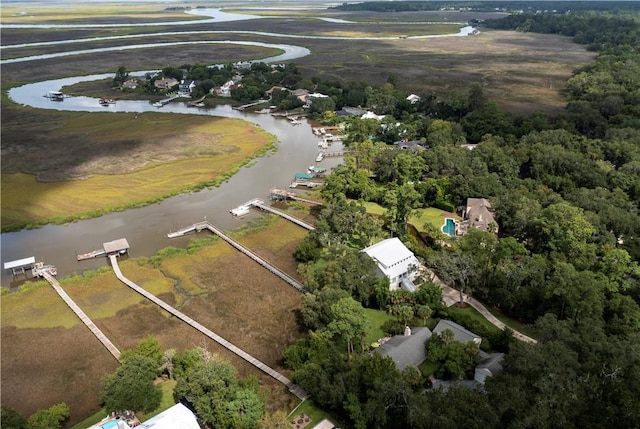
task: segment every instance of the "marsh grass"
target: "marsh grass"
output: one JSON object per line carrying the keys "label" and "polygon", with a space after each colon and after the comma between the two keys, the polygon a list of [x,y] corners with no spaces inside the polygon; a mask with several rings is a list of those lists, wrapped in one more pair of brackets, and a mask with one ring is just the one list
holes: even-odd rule
{"label": "marsh grass", "polygon": [[182,11],[172,10],[174,11],[163,10],[162,6],[150,4],[135,4],[127,5],[125,9],[120,5],[103,3],[85,4],[75,4],[71,7],[48,6],[41,3],[33,6],[24,3],[16,4],[3,4],[0,15],[4,24],[21,24],[25,23],[34,24],[43,24],[63,21],[67,23],[78,20],[97,19],[102,21],[115,19],[132,21],[139,20],[147,22],[154,19],[183,21],[204,19],[200,16],[187,14]]}
{"label": "marsh grass", "polygon": [[[22,173],[2,174],[2,230],[6,231],[37,226],[46,223],[65,223],[98,216],[109,212],[147,205],[177,194],[218,186],[254,159],[275,148],[275,137],[243,121],[231,119],[210,119],[199,117],[184,118],[186,122],[169,121],[166,115],[141,115],[141,121],[133,121],[126,115],[119,115],[105,122],[103,116],[84,115],[45,132],[52,138],[63,140],[81,140],[83,134],[88,142],[66,154],[53,152],[45,156],[38,155],[35,149],[27,149],[32,164],[28,167],[19,160],[7,159],[8,169],[29,168],[43,178],[60,177],[61,181],[48,182],[38,181],[35,175]],[[62,163],[61,170],[54,169],[56,161]],[[96,154],[91,154],[91,144],[95,145]],[[82,180],[67,180],[76,178],[86,175]],[[59,161],[55,158],[64,156],[68,157]],[[156,151],[162,154],[159,159]]]}

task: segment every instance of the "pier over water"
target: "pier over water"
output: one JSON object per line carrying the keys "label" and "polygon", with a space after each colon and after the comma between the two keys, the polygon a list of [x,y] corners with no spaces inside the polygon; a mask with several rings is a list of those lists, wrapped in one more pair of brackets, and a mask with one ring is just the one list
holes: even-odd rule
{"label": "pier over water", "polygon": [[268,366],[262,362],[194,320],[171,306],[139,286],[124,276],[119,267],[116,254],[109,255],[112,267],[118,279],[134,290],[159,306],[163,309],[221,345],[283,384],[289,389],[289,391],[301,400],[306,399],[308,395],[301,387],[295,384],[283,375]]}

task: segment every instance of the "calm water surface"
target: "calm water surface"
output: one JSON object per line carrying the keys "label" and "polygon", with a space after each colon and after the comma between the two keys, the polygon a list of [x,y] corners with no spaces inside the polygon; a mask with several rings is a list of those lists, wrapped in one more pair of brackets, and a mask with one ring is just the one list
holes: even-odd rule
{"label": "calm water surface", "polygon": [[[255,212],[242,219],[231,218],[229,210],[253,198],[268,198],[269,189],[273,187],[287,188],[295,173],[306,171],[307,166],[312,165],[318,152],[318,139],[312,132],[311,125],[303,120],[301,125],[292,125],[285,119],[262,114],[243,113],[224,106],[213,109],[200,109],[188,108],[182,103],[172,103],[160,108],[153,107],[149,102],[120,100],[116,104],[106,108],[99,105],[96,99],[85,97],[68,97],[62,102],[51,101],[42,96],[48,91],[58,90],[63,86],[82,80],[90,80],[102,76],[81,77],[42,82],[13,89],[9,95],[19,103],[40,108],[103,112],[108,111],[130,112],[134,118],[142,112],[153,111],[182,114],[196,114],[240,118],[257,124],[278,138],[278,151],[259,159],[249,167],[243,168],[227,182],[217,188],[179,196],[143,208],[133,209],[67,225],[49,225],[39,229],[1,234],[2,262],[33,256],[48,263],[56,265],[61,276],[107,264],[106,259],[102,258],[89,261],[77,262],[75,253],[82,253],[102,247],[102,243],[120,238],[127,238],[131,247],[130,253],[132,257],[154,255],[159,249],[169,246],[183,247],[189,241],[189,237],[170,240],[165,237],[168,232],[201,220],[205,217],[214,224],[223,229],[233,229],[261,215]],[[328,158],[321,162],[322,166],[332,168],[340,162],[340,158]],[[12,281],[11,276],[3,270],[2,285],[7,287]],[[335,143],[331,148],[340,149]]]}

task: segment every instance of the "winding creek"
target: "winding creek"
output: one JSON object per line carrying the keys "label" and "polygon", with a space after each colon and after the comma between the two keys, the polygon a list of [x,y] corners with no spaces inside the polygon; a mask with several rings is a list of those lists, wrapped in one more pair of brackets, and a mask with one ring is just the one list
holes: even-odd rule
{"label": "winding creek", "polygon": [[[54,102],[42,96],[48,92],[60,90],[64,86],[79,82],[108,78],[114,74],[73,77],[30,84],[11,89],[8,96],[15,102],[35,108],[95,112],[130,112],[134,121],[137,115],[151,111],[178,114],[194,114],[238,118],[254,123],[275,136],[279,142],[276,151],[252,162],[219,187],[189,194],[180,195],[146,207],[109,214],[96,218],[63,225],[48,225],[38,229],[1,234],[2,262],[33,256],[57,267],[60,277],[107,264],[106,258],[77,262],[75,254],[101,248],[104,242],[126,237],[131,246],[130,256],[151,256],[163,247],[171,246],[184,247],[191,237],[168,240],[166,233],[206,218],[221,229],[233,229],[261,215],[255,212],[242,219],[231,218],[229,210],[253,198],[266,198],[271,187],[288,187],[295,173],[305,171],[308,165],[313,164],[318,151],[318,138],[312,133],[311,126],[306,120],[296,127],[284,119],[262,114],[240,112],[225,106],[209,109],[188,108],[184,103],[171,103],[159,109],[144,101],[121,100],[107,108],[100,106],[97,99],[86,97],[68,97],[62,102]],[[190,42],[191,43],[231,43],[279,48],[283,54],[260,61],[277,62],[295,59],[309,54],[309,50],[299,46],[238,41]],[[2,63],[38,60],[56,55],[78,55],[89,51],[76,51],[64,53],[3,60]],[[209,14],[215,22],[223,22],[220,17],[225,15],[222,11],[198,9],[199,14]],[[326,158],[321,165],[330,168],[340,163],[340,158]],[[11,275],[3,270],[1,279],[3,286],[13,285]],[[248,19],[246,15],[237,15],[226,20]],[[470,34],[469,27],[461,30],[457,35]],[[203,21],[183,21],[189,25]],[[135,45],[141,47],[148,47],[153,45]],[[334,144],[331,149],[341,149]],[[160,25],[156,23],[136,25]],[[21,27],[1,25],[7,28]]]}

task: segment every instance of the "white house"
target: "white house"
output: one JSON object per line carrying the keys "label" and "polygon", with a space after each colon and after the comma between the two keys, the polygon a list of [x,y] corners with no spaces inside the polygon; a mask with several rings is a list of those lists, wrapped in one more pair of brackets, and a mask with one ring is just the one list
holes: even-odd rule
{"label": "white house", "polygon": [[415,287],[412,282],[417,276],[420,263],[412,252],[396,237],[392,238],[386,239],[364,249],[363,251],[376,262],[378,269],[378,274],[387,277],[390,283],[390,291],[403,287],[411,291],[415,291]]}
{"label": "white house", "polygon": [[406,100],[410,102],[412,104],[414,104],[420,101],[421,99],[422,98],[415,94],[410,94],[410,95],[406,97]]}
{"label": "white house", "polygon": [[158,429],[173,429],[177,428],[184,429],[200,429],[197,419],[194,413],[181,403],[179,403],[164,411],[137,426],[138,429],[145,429],[149,428]]}
{"label": "white house", "polygon": [[162,412],[141,423],[136,420],[135,422],[128,421],[121,417],[109,416],[98,423],[88,428],[90,429],[131,429],[135,427],[139,429],[200,429],[197,419],[194,413],[181,403],[178,403]]}
{"label": "white house", "polygon": [[369,111],[367,112],[361,116],[361,119],[375,119],[379,121],[382,121],[380,120],[384,119],[385,115],[377,115],[374,113]]}

